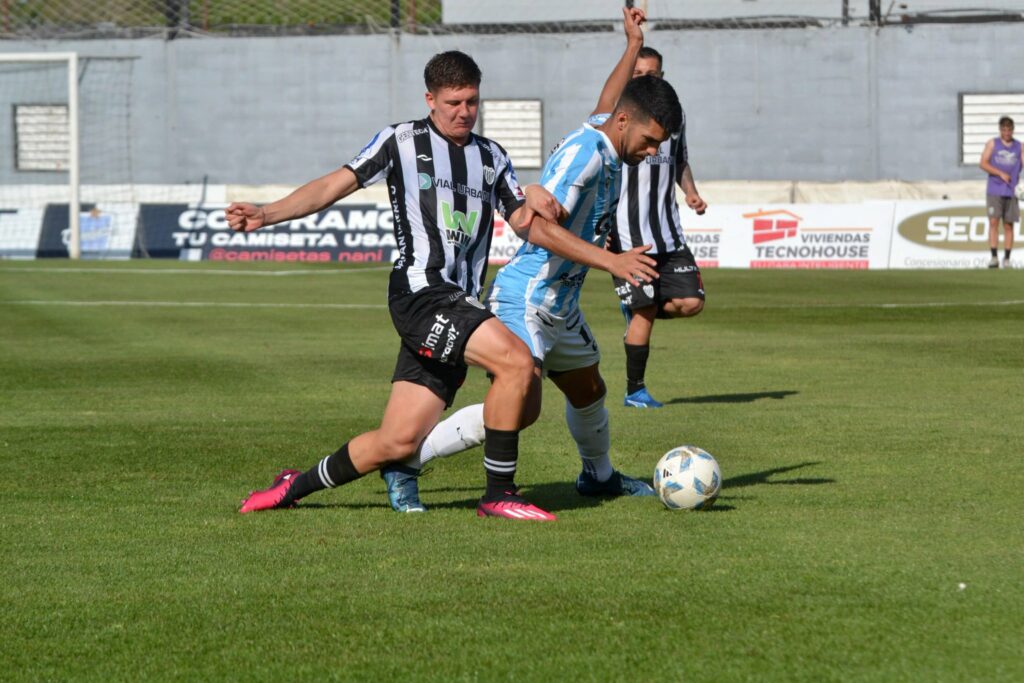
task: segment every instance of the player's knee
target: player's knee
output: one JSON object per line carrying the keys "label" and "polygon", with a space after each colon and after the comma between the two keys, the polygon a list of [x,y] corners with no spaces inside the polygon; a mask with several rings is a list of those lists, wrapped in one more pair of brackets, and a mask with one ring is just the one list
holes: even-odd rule
{"label": "player's knee", "polygon": [[704,301],[698,298],[687,298],[683,299],[674,299],[665,303],[664,310],[673,317],[692,317],[697,315],[702,312],[704,305]]}
{"label": "player's knee", "polygon": [[698,315],[703,311],[704,305],[704,301],[696,298],[683,299],[682,313],[683,317],[690,317]]}
{"label": "player's knee", "polygon": [[510,344],[505,350],[494,372],[497,379],[522,385],[525,394],[534,378],[534,361],[527,347],[523,344]]}
{"label": "player's knee", "polygon": [[592,405],[604,397],[607,392],[606,386],[600,374],[596,374],[574,382],[571,387],[563,387],[563,390],[569,403],[575,408],[580,409]]}

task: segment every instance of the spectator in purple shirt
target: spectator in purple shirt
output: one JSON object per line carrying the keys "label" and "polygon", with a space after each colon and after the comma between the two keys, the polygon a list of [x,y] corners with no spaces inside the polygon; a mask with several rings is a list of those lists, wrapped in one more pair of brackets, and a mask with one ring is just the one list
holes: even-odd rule
{"label": "spectator in purple shirt", "polygon": [[1011,118],[1004,116],[999,121],[999,137],[994,138],[987,143],[981,156],[980,167],[989,174],[987,188],[987,210],[990,222],[989,245],[992,253],[988,268],[998,268],[998,231],[1001,220],[1005,229],[1003,268],[1012,268],[1011,257],[1014,235],[1014,224],[1020,220],[1019,204],[1015,192],[1020,176],[1022,165],[1022,146],[1020,141],[1013,139],[1014,123]]}

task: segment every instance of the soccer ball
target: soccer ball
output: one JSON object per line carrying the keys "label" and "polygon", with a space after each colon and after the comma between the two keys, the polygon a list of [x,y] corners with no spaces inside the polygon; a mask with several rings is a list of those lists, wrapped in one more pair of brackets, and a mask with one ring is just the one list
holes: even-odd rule
{"label": "soccer ball", "polygon": [[721,472],[718,464],[713,456],[700,448],[690,445],[685,445],[670,450],[661,458],[656,466],[653,479],[654,489],[665,505],[670,509],[706,509],[712,506],[720,491],[721,481]]}

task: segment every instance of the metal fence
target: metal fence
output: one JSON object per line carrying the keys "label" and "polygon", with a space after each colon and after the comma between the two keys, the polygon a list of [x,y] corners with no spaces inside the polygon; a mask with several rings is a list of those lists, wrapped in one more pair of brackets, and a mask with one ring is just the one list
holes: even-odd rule
{"label": "metal fence", "polygon": [[[166,39],[207,36],[310,35],[357,33],[557,33],[618,31],[615,3],[549,2],[538,0],[289,0],[0,0],[0,39],[126,38],[153,37]],[[720,29],[911,25],[924,23],[1024,21],[1024,1],[996,0],[984,4],[968,0],[951,1],[953,8],[933,9],[936,3],[880,0],[760,0],[756,3],[727,0],[682,3],[671,0],[627,0],[625,4],[647,8],[653,29]]]}

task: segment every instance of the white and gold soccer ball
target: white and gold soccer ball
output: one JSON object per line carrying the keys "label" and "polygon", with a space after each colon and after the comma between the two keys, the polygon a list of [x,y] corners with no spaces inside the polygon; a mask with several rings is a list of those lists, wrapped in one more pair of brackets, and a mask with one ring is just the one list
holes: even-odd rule
{"label": "white and gold soccer ball", "polygon": [[714,457],[702,449],[692,445],[684,445],[670,450],[658,462],[653,476],[654,490],[668,509],[707,509],[713,504],[720,491],[722,478],[720,468]]}

